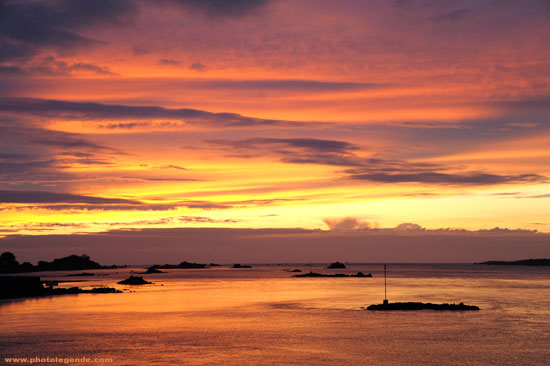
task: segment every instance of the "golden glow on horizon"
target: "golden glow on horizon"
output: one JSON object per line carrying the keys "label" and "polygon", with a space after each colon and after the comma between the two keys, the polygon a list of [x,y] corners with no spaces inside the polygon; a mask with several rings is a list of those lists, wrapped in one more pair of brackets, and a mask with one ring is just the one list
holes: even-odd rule
{"label": "golden glow on horizon", "polygon": [[[382,227],[392,227],[404,222],[414,222],[428,228],[461,227],[472,230],[496,226],[550,231],[549,212],[550,142],[548,126],[550,85],[547,19],[517,10],[481,6],[475,16],[437,18],[435,14],[449,15],[447,7],[436,3],[430,9],[369,2],[320,3],[313,7],[297,2],[281,2],[264,11],[216,16],[169,4],[138,9],[126,18],[66,30],[75,37],[100,41],[74,47],[54,39],[30,44],[28,57],[0,61],[3,83],[0,89],[0,126],[7,131],[0,146],[1,182],[0,235],[92,232],[120,228],[221,226],[226,227],[285,227],[326,228],[325,218],[354,217]],[[28,46],[24,38],[9,41]]]}

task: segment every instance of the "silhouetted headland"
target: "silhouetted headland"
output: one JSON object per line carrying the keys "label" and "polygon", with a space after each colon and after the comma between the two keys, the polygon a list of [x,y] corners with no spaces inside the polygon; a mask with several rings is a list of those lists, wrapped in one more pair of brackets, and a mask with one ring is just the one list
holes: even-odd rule
{"label": "silhouetted headland", "polygon": [[476,311],[481,309],[476,306],[470,305],[466,305],[462,303],[456,304],[451,304],[447,303],[439,304],[416,302],[396,302],[392,303],[374,304],[367,307],[367,310],[379,310],[383,311],[392,310],[434,310],[457,311]]}
{"label": "silhouetted headland", "polygon": [[346,265],[342,263],[337,261],[330,264],[327,268],[330,269],[342,269],[346,268]]}
{"label": "silhouetted headland", "polygon": [[28,298],[37,297],[86,293],[121,293],[122,291],[107,287],[102,287],[85,290],[78,287],[64,288],[54,288],[50,286],[44,286],[44,282],[37,276],[0,276],[0,299]]}
{"label": "silhouetted headland", "polygon": [[241,265],[240,263],[236,263],[230,268],[252,268],[252,266],[248,265]]}
{"label": "silhouetted headland", "polygon": [[366,275],[361,272],[357,272],[357,274],[350,274],[352,275],[344,274],[326,274],[316,273],[311,271],[308,273],[295,275],[292,277],[372,277],[372,273],[366,274]]}
{"label": "silhouetted headland", "polygon": [[95,269],[109,269],[125,267],[126,266],[118,266],[114,265],[110,266],[103,266],[96,262],[90,259],[90,257],[84,254],[80,256],[76,255],[71,255],[66,257],[55,259],[51,262],[43,261],[39,261],[36,266],[28,262],[26,262],[19,264],[14,254],[10,252],[5,252],[0,255],[0,273],[20,273],[46,271],[84,270]]}
{"label": "silhouetted headland", "polygon": [[153,283],[145,280],[144,280],[142,276],[135,276],[131,275],[131,276],[124,280],[117,282],[118,284],[135,285],[140,285],[151,284]]}
{"label": "silhouetted headland", "polygon": [[530,259],[510,261],[489,261],[477,263],[474,264],[493,265],[513,265],[536,266],[550,266],[550,259],[543,258],[539,258],[537,259]]}
{"label": "silhouetted headland", "polygon": [[156,264],[148,268],[151,269],[200,269],[207,268],[207,264],[198,263],[194,263],[185,261],[182,261],[180,264],[176,265],[168,264],[160,265]]}

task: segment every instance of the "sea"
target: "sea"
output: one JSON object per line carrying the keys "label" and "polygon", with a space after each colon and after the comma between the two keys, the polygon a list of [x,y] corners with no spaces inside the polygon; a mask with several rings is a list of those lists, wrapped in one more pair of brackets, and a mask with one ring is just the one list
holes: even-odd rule
{"label": "sea", "polygon": [[[0,365],[20,364],[49,365],[207,365],[240,366],[337,365],[378,366],[409,365],[440,366],[455,365],[550,366],[550,267],[496,266],[469,264],[387,264],[387,297],[390,302],[462,303],[480,306],[481,311],[368,311],[364,307],[382,302],[385,295],[383,264],[348,264],[346,269],[326,269],[327,264],[255,264],[252,268],[234,269],[227,265],[202,269],[172,269],[160,274],[142,275],[151,285],[133,286],[115,284],[135,272],[143,272],[145,266],[91,271],[96,276],[66,276],[84,271],[32,273],[47,281],[60,281],[59,286],[89,288],[99,286],[115,287],[125,292],[110,294],[84,294],[0,301]],[[345,277],[309,278],[294,278],[294,269],[324,273],[372,273],[372,278]]]}

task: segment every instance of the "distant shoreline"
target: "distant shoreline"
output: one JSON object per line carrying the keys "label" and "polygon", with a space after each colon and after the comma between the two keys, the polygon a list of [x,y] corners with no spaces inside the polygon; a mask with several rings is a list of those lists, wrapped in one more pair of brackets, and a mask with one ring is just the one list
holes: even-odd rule
{"label": "distant shoreline", "polygon": [[65,257],[57,258],[50,262],[40,260],[36,266],[28,262],[19,263],[13,253],[9,252],[5,252],[0,255],[0,273],[5,274],[28,273],[36,272],[57,271],[85,270],[125,268],[127,266],[120,266],[114,265],[108,266],[104,266],[90,259],[90,257],[84,254],[79,256],[77,255],[72,255]]}
{"label": "distant shoreline", "polygon": [[542,258],[538,258],[540,259],[530,259],[510,261],[488,261],[477,263],[474,264],[487,265],[511,265],[534,266],[550,266],[550,259]]}

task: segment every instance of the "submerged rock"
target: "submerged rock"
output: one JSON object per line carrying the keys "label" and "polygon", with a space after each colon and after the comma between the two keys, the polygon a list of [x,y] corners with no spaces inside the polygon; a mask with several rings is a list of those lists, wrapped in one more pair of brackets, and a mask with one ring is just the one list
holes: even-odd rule
{"label": "submerged rock", "polygon": [[118,284],[137,285],[152,284],[152,283],[145,280],[144,280],[142,276],[135,276],[131,275],[130,277],[124,280],[118,282]]}

